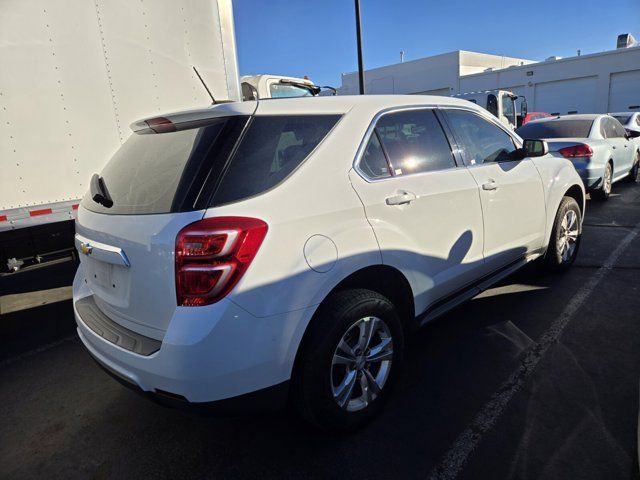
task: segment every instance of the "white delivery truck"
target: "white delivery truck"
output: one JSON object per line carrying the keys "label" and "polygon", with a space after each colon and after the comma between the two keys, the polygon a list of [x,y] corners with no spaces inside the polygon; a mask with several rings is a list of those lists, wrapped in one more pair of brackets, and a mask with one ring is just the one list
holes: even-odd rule
{"label": "white delivery truck", "polygon": [[[68,0],[64,2],[50,2],[46,0],[2,0],[0,7],[0,274],[73,255],[73,219],[79,200],[88,189],[90,179],[106,162],[131,133],[129,125],[136,120],[158,113],[192,108],[220,101],[241,101],[243,96],[239,77],[231,0],[191,0],[186,2],[171,0]],[[276,91],[288,93],[302,84],[315,93],[313,83],[303,79],[265,75],[243,78],[246,87],[255,82],[253,89],[263,98]]]}
{"label": "white delivery truck", "polygon": [[525,96],[519,96],[508,90],[489,90],[483,91],[463,93],[454,95],[455,97],[464,99],[472,102],[484,108],[498,118],[502,124],[512,129],[519,127],[527,113],[527,104]]}

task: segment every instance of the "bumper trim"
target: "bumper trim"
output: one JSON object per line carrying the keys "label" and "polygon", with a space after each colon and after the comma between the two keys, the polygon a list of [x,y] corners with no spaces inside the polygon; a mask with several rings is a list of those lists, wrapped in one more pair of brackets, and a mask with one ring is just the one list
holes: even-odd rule
{"label": "bumper trim", "polygon": [[156,352],[160,349],[162,342],[139,334],[128,329],[118,324],[105,315],[97,306],[93,295],[79,299],[75,304],[78,315],[84,324],[95,333],[107,341],[124,349],[143,356],[148,356]]}

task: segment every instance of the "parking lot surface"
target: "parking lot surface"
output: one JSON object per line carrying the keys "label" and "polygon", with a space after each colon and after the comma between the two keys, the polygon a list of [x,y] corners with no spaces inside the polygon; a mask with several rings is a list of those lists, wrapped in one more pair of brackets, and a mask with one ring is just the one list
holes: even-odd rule
{"label": "parking lot surface", "polygon": [[[59,478],[319,478],[602,479],[638,478],[637,437],[640,366],[640,186],[618,183],[608,203],[588,202],[582,246],[575,267],[562,276],[547,275],[533,264],[421,330],[409,340],[405,369],[391,401],[381,416],[363,430],[344,437],[329,436],[311,429],[288,413],[220,419],[196,417],[155,405],[118,384],[97,367],[74,336],[70,299],[1,314],[0,404],[3,412],[0,428],[0,478],[54,477]],[[67,264],[2,278],[2,294],[19,294],[38,280],[47,291],[70,285],[73,265]]]}

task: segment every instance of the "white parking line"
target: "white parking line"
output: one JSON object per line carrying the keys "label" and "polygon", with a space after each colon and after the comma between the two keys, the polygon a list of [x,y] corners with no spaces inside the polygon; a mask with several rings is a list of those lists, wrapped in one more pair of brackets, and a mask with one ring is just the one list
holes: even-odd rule
{"label": "white parking line", "polygon": [[497,423],[511,399],[521,388],[534,371],[550,346],[556,342],[571,319],[588,298],[608,272],[612,270],[614,264],[628,246],[640,232],[640,224],[637,224],[624,238],[617,247],[607,258],[604,263],[578,291],[560,314],[543,334],[538,342],[531,347],[524,355],[520,365],[498,389],[466,428],[458,437],[452,446],[430,473],[429,480],[450,480],[456,478],[463,468],[476,447],[486,433]]}

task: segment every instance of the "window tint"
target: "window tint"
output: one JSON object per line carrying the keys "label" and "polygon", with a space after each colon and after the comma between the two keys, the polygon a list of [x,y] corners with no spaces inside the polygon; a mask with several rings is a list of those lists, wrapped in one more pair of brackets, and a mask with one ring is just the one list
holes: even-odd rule
{"label": "window tint", "polygon": [[440,124],[432,110],[412,110],[384,115],[377,123],[376,130],[387,154],[395,175],[409,174],[443,169],[455,166],[451,149]]}
{"label": "window tint", "polygon": [[500,128],[477,115],[470,112],[459,110],[448,110],[447,114],[466,163],[470,165],[499,161],[511,160],[510,153],[516,149],[510,136]]}
{"label": "window tint", "polygon": [[306,116],[257,116],[253,119],[238,148],[213,198],[213,204],[218,205],[235,201],[259,194],[275,186],[287,177],[311,152],[323,139],[339,119],[340,115],[308,115]]}
{"label": "window tint", "polygon": [[624,133],[619,131],[617,123],[613,120],[609,118],[603,118],[601,122],[601,131],[605,138],[614,138],[623,137]]}
{"label": "window tint", "polygon": [[528,123],[516,130],[517,134],[524,139],[564,138],[578,137],[579,138],[588,138],[593,122],[592,120],[559,119],[561,120],[556,120],[540,121],[532,123]]}
{"label": "window tint", "polygon": [[382,178],[390,176],[390,173],[387,161],[383,151],[377,134],[374,132],[370,139],[359,164],[359,167],[366,176],[372,179]]}
{"label": "window tint", "polygon": [[[178,210],[176,199],[183,199],[188,196],[192,185],[199,180],[201,185],[194,187],[197,191],[204,181],[203,170],[208,170],[226,150],[223,144],[235,142],[246,117],[230,117],[222,119],[212,120],[210,125],[199,128],[192,128],[173,132],[154,134],[132,134],[100,173],[107,191],[114,204],[108,208],[92,200],[91,192],[87,193],[82,202],[84,207],[95,212],[114,214],[152,214],[172,212]],[[230,125],[235,123],[241,128],[229,129]]]}

